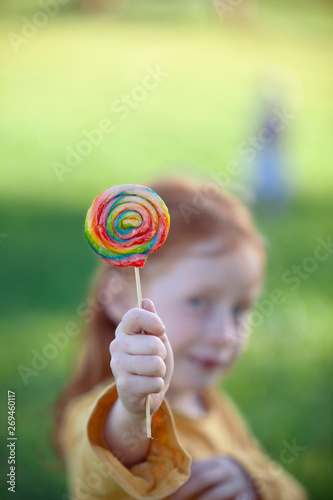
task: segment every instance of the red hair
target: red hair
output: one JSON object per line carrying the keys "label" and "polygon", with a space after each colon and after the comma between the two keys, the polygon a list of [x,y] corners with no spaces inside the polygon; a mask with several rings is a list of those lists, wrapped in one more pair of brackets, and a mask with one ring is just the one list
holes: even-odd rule
{"label": "red hair", "polygon": [[[148,258],[148,267],[149,261],[159,263],[170,260],[175,252],[193,243],[212,237],[220,236],[223,242],[225,251],[229,251],[241,244],[248,243],[257,249],[264,267],[265,253],[262,241],[253,223],[249,212],[239,201],[220,189],[217,184],[176,178],[158,180],[149,186],[159,194],[166,204],[169,210],[171,223],[168,238],[162,247]],[[71,379],[62,392],[55,407],[54,443],[57,450],[61,455],[59,433],[65,408],[74,397],[87,392],[97,384],[111,377],[110,365],[109,344],[114,338],[117,325],[109,318],[104,309],[103,304],[104,291],[108,300],[112,300],[112,293],[117,293],[116,287],[105,288],[105,275],[112,269],[109,264],[103,264],[98,274],[92,296],[93,304],[96,304],[94,316],[88,325],[82,339],[83,352]],[[130,269],[117,269],[118,277],[128,279]],[[143,279],[145,274],[145,267],[142,271]]]}

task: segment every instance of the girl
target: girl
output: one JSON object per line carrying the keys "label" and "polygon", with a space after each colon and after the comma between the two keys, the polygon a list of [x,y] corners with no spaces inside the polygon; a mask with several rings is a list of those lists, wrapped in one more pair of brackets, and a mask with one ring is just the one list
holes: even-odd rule
{"label": "girl", "polygon": [[[64,458],[68,473],[71,499],[154,499],[171,498],[175,500],[199,499],[204,500],[305,500],[306,495],[302,487],[279,466],[266,457],[228,396],[215,388],[238,359],[247,342],[246,323],[251,306],[257,298],[263,281],[265,257],[263,245],[247,211],[239,202],[219,190],[216,185],[169,178],[150,186],[162,197],[169,209],[171,222],[168,239],[158,252],[151,255],[141,273],[143,292],[149,299],[144,300],[142,309],[135,307],[136,300],[133,269],[123,269],[104,265],[98,278],[90,309],[82,356],[72,380],[64,391],[58,403],[55,438],[58,449]],[[146,438],[145,419],[145,396],[149,394],[152,419],[152,440]]]}

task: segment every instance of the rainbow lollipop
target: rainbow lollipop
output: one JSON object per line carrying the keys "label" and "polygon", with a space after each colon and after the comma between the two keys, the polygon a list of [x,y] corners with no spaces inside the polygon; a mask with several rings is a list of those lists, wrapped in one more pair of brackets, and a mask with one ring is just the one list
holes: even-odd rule
{"label": "rainbow lollipop", "polygon": [[[167,207],[161,198],[152,190],[144,186],[129,184],[127,185],[115,186],[101,193],[93,202],[87,213],[85,224],[85,234],[90,245],[93,249],[102,259],[115,266],[122,267],[134,266],[139,307],[142,307],[142,301],[139,270],[146,262],[149,254],[159,249],[166,239],[169,231],[170,219]],[[146,409],[147,437],[151,437],[150,407],[149,394],[146,399]]]}
{"label": "rainbow lollipop", "polygon": [[143,267],[149,255],[159,249],[168,235],[170,222],[168,210],[162,199],[152,190],[144,186],[128,184],[130,185],[115,186],[103,192],[97,196],[88,211],[85,224],[85,233],[89,243],[96,253],[110,264],[121,267],[133,266],[138,267]]}

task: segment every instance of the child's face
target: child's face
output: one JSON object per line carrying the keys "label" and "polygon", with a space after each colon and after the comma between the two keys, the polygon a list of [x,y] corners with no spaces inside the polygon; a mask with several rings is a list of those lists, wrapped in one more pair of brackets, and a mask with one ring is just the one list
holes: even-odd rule
{"label": "child's face", "polygon": [[246,333],[245,326],[248,310],[258,295],[262,281],[263,263],[258,251],[248,244],[224,254],[218,253],[220,242],[212,239],[206,242],[192,245],[165,273],[154,278],[146,286],[145,293],[154,303],[158,314],[164,323],[174,354],[175,366],[170,389],[176,392],[199,391],[215,384],[228,371],[238,358],[246,342]]}

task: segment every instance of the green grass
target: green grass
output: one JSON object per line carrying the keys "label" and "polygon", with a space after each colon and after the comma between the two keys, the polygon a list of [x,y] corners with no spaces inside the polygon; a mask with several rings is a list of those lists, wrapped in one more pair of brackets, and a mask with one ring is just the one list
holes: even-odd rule
{"label": "green grass", "polygon": [[[59,499],[65,491],[64,475],[55,471],[55,459],[49,447],[50,406],[67,377],[78,345],[75,339],[24,387],[16,366],[31,363],[31,348],[40,352],[48,342],[48,334],[62,331],[68,321],[79,321],[75,310],[88,293],[90,278],[98,263],[83,237],[83,223],[88,205],[99,192],[115,183],[142,182],[164,171],[221,172],[232,159],[240,160],[239,146],[257,127],[260,94],[268,77],[280,84],[286,103],[296,114],[286,132],[286,150],[297,195],[293,203],[281,213],[269,216],[263,208],[254,209],[257,222],[268,243],[267,281],[260,303],[269,299],[273,289],[281,288],[286,301],[267,314],[262,325],[253,331],[250,346],[239,365],[226,382],[226,387],[246,415],[255,433],[273,458],[279,461],[286,440],[307,448],[286,468],[306,485],[313,499],[330,500],[332,488],[332,427],[331,356],[333,344],[330,328],[333,318],[330,297],[332,293],[332,257],[318,264],[318,268],[293,291],[282,275],[313,254],[319,236],[324,238],[332,232],[333,146],[329,136],[333,127],[332,75],[332,13],[327,6],[266,3],[255,23],[221,22],[211,13],[201,21],[183,9],[176,22],[146,4],[119,17],[76,15],[66,8],[15,54],[8,40],[8,33],[22,31],[21,16],[33,17],[35,6],[22,3],[17,15],[7,1],[7,14],[1,17],[1,94],[0,205],[0,233],[8,236],[0,239],[2,313],[1,414],[4,430],[6,390],[17,390],[17,499]],[[113,120],[115,127],[60,183],[51,164],[64,161],[67,146],[75,148],[84,137],[83,130],[93,130],[103,118]],[[123,120],[112,109],[112,103],[141,83],[148,68],[157,65],[169,75]],[[245,183],[250,166],[242,162],[242,175],[231,179],[233,184]],[[1,446],[2,470],[7,471],[6,454]]]}

